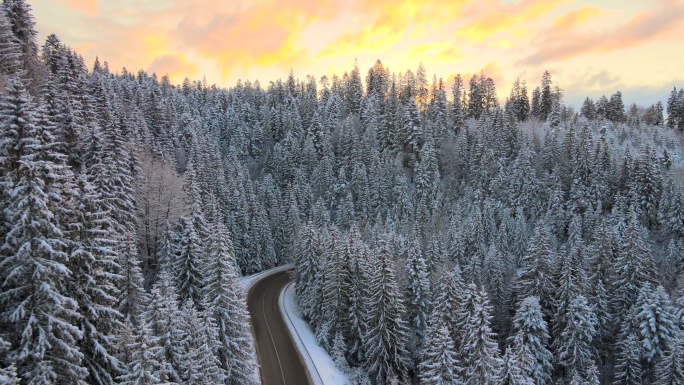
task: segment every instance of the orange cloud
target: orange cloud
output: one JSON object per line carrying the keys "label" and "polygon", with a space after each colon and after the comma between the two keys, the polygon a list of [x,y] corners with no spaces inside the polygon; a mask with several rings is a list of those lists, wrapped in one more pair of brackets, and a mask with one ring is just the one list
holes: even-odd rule
{"label": "orange cloud", "polygon": [[577,26],[589,19],[593,17],[598,16],[601,12],[600,8],[591,6],[585,6],[579,9],[571,11],[558,18],[553,22],[552,29],[554,33],[560,33],[572,30]]}
{"label": "orange cloud", "polygon": [[95,16],[98,11],[98,5],[97,0],[66,0],[66,4],[69,9],[75,10],[83,13],[90,16]]}
{"label": "orange cloud", "polygon": [[416,62],[423,62],[430,63],[448,61],[454,61],[462,57],[461,52],[454,46],[452,42],[446,41],[445,42],[425,43],[412,46],[408,54],[408,58],[413,60]]}
{"label": "orange cloud", "polygon": [[[593,52],[606,52],[636,46],[663,36],[668,32],[677,30],[672,37],[680,40],[684,29],[684,6],[676,0],[662,2],[660,9],[642,11],[623,24],[607,32],[592,31],[587,33],[574,33],[554,24],[544,33],[540,34],[540,39],[535,42],[539,48],[532,54],[520,62],[522,64],[535,65],[550,61],[562,60]],[[567,21],[560,21],[560,25],[571,28],[578,24],[570,17]]]}
{"label": "orange cloud", "polygon": [[305,60],[306,50],[298,45],[301,31],[313,21],[333,16],[338,6],[330,1],[317,2],[312,0],[294,0],[284,1],[264,0],[244,5],[213,5],[206,8],[195,7],[183,9],[186,13],[174,29],[173,36],[181,45],[183,49],[193,50],[204,57],[215,60],[223,69],[223,75],[227,76],[234,67],[268,66],[273,65],[289,68],[298,61]]}
{"label": "orange cloud", "polygon": [[198,74],[198,66],[194,63],[188,62],[184,56],[167,54],[156,58],[154,60],[147,68],[147,72],[151,73],[155,73],[160,76],[167,75],[175,82],[179,82],[186,77],[192,78]]}
{"label": "orange cloud", "polygon": [[463,16],[466,21],[463,26],[457,32],[457,36],[466,38],[471,41],[481,42],[486,40],[503,31],[509,31],[512,29],[516,29],[517,34],[521,34],[519,30],[523,29],[527,29],[526,25],[546,15],[550,12],[569,1],[570,0],[524,0],[513,3],[504,2],[499,0],[486,0],[477,2],[466,8]]}

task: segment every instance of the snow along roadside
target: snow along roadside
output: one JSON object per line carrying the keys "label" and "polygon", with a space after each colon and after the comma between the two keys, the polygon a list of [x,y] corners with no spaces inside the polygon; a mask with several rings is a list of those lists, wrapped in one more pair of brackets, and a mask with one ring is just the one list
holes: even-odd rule
{"label": "snow along roadside", "polygon": [[294,267],[294,264],[290,263],[285,265],[280,266],[267,270],[265,270],[255,274],[247,276],[243,276],[240,278],[240,282],[244,290],[245,294],[247,294],[253,285],[258,281],[268,275],[289,269]]}
{"label": "snow along roadside", "polygon": [[279,306],[294,342],[297,348],[304,360],[309,372],[314,385],[346,385],[350,384],[348,377],[339,370],[329,355],[318,343],[309,325],[302,318],[296,300],[296,296],[294,288],[294,283],[289,283],[280,294],[279,299]]}

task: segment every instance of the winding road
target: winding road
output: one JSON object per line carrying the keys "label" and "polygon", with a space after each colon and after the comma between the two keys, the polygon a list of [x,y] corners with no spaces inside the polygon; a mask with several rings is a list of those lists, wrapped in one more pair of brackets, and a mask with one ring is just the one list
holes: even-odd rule
{"label": "winding road", "polygon": [[284,320],[278,304],[280,294],[283,289],[291,280],[290,271],[286,270],[266,276],[254,284],[248,293],[247,302],[252,321],[260,367],[261,380],[263,385],[302,385],[311,384],[306,368],[297,350]]}

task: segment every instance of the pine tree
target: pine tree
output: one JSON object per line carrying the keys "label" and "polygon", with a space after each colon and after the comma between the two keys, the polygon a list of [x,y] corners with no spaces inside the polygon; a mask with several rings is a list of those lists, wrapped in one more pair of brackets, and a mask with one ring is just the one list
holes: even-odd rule
{"label": "pine tree", "polygon": [[[0,383],[11,385],[19,385],[19,378],[17,377],[16,368],[14,364],[10,364],[9,366],[0,368]],[[11,346],[10,344],[0,337],[0,353],[4,357]]]}
{"label": "pine tree", "polygon": [[14,76],[20,78],[23,76],[21,68],[22,64],[22,52],[18,40],[12,31],[12,26],[7,17],[4,9],[0,7],[0,74],[10,76]]}
{"label": "pine tree", "polygon": [[364,349],[367,361],[365,367],[373,383],[384,384],[394,377],[401,379],[406,378],[409,354],[405,347],[408,339],[408,329],[403,320],[405,311],[399,290],[396,284],[395,274],[391,265],[391,256],[388,244],[385,240],[381,240],[378,251],[377,269],[371,281],[368,321],[368,329]]}
{"label": "pine tree", "polygon": [[554,283],[552,279],[551,264],[554,258],[550,243],[550,235],[546,226],[544,223],[539,223],[533,236],[530,240],[528,249],[522,260],[522,265],[515,284],[514,289],[518,303],[527,297],[534,296],[538,298],[545,318],[550,320],[552,315],[553,301]]}
{"label": "pine tree", "polygon": [[5,210],[9,228],[0,251],[2,255],[0,262],[2,289],[0,300],[4,330],[9,332],[11,348],[8,354],[10,361],[16,365],[19,375],[29,383],[82,383],[87,371],[82,366],[83,355],[76,347],[76,341],[84,336],[76,325],[77,301],[68,295],[66,285],[71,275],[67,265],[69,261],[65,248],[65,237],[57,222],[58,214],[53,203],[62,199],[49,183],[63,172],[54,162],[56,154],[52,153],[50,135],[37,125],[38,117],[28,95],[19,82],[11,80],[0,108],[0,118],[5,132],[11,134],[3,136],[0,151],[4,168],[9,171],[15,182],[9,191]]}
{"label": "pine tree", "polygon": [[350,113],[357,114],[361,111],[361,105],[363,94],[363,87],[360,72],[356,61],[349,77],[346,87],[346,101],[347,107]]}
{"label": "pine tree", "polygon": [[456,356],[454,344],[446,324],[442,318],[443,316],[437,311],[433,311],[430,316],[430,325],[427,330],[421,355],[420,363],[418,368],[420,381],[420,385],[444,385],[448,384],[457,385],[463,383],[459,377],[460,370]]}
{"label": "pine tree", "polygon": [[78,323],[83,336],[78,342],[79,349],[84,355],[83,361],[89,372],[89,381],[100,384],[113,384],[117,375],[122,372],[123,366],[115,356],[115,343],[110,336],[122,327],[122,315],[115,309],[118,291],[116,285],[122,278],[119,274],[120,268],[112,248],[114,244],[110,232],[111,226],[107,211],[103,211],[101,195],[96,192],[93,185],[88,182],[85,174],[80,174],[77,181],[78,189],[77,200],[68,234],[70,243],[69,268],[72,273],[69,286],[69,291],[78,304]]}
{"label": "pine tree", "polygon": [[633,310],[634,317],[633,321],[640,331],[640,338],[642,346],[642,368],[644,377],[652,382],[654,368],[657,363],[664,355],[666,351],[670,348],[680,332],[679,328],[673,314],[673,310],[668,296],[661,285],[654,289],[652,285],[647,283],[641,289]]}
{"label": "pine tree", "polygon": [[552,112],[553,107],[553,103],[552,82],[551,75],[549,71],[545,71],[542,77],[541,88],[539,103],[539,116],[540,120],[544,121],[548,119]]}
{"label": "pine tree", "polygon": [[580,111],[581,115],[585,117],[588,120],[594,120],[596,117],[597,112],[596,111],[595,103],[588,96],[583,103],[583,104]]}
{"label": "pine tree", "polygon": [[331,244],[327,247],[330,253],[323,268],[326,272],[326,279],[322,283],[321,326],[318,330],[318,337],[320,342],[325,345],[331,344],[333,338],[337,332],[341,332],[345,337],[348,333],[348,324],[347,316],[350,304],[350,296],[349,290],[351,282],[351,269],[349,264],[353,250],[348,240],[338,233],[332,233],[330,240]]}
{"label": "pine tree", "polygon": [[191,218],[187,217],[180,217],[181,232],[179,235],[179,242],[176,246],[178,252],[173,263],[174,270],[176,275],[178,299],[180,303],[183,303],[190,298],[196,306],[200,305],[202,297],[202,287],[204,282],[203,273],[203,252],[200,239],[196,232]]}
{"label": "pine tree", "polygon": [[39,60],[38,55],[37,32],[35,29],[35,21],[32,14],[32,8],[25,0],[4,0],[2,5],[5,14],[11,25],[12,31],[17,39],[22,53],[21,58],[25,76],[21,77],[27,82],[25,84],[32,95],[38,95],[44,79],[43,67]]}
{"label": "pine tree", "polygon": [[172,283],[169,272],[170,267],[167,265],[162,267],[157,282],[153,285],[150,296],[150,301],[144,313],[145,321],[147,326],[158,340],[157,345],[161,348],[156,357],[160,365],[156,376],[162,380],[171,383],[180,383],[184,367],[183,357],[185,353],[185,348],[183,344],[186,332]]}
{"label": "pine tree", "polygon": [[295,266],[293,274],[293,278],[300,307],[306,317],[310,317],[314,304],[315,291],[314,282],[320,270],[321,259],[320,244],[320,238],[316,229],[313,223],[309,222],[303,230],[298,231],[294,246],[294,254]]}
{"label": "pine tree", "polygon": [[672,385],[684,383],[684,332],[680,331],[675,337],[669,345],[669,350],[657,363],[655,369],[655,380],[654,385]]}
{"label": "pine tree", "polygon": [[135,343],[130,346],[133,352],[133,359],[130,372],[119,377],[117,383],[123,385],[150,385],[163,383],[155,373],[158,371],[160,365],[156,358],[160,347],[155,346],[151,330],[144,325],[137,328],[135,339]]}
{"label": "pine tree", "polygon": [[557,335],[558,342],[554,344],[558,345],[556,362],[563,368],[566,378],[576,371],[580,373],[585,373],[594,362],[595,355],[592,344],[593,339],[596,334],[596,328],[597,320],[592,308],[588,303],[586,298],[582,295],[578,295],[570,304],[568,311],[569,318],[567,324],[558,337]]}
{"label": "pine tree", "polygon": [[454,83],[452,87],[452,108],[451,112],[454,130],[457,134],[464,125],[466,117],[466,106],[467,104],[465,91],[462,78],[458,73],[454,79]]}
{"label": "pine tree", "polygon": [[531,373],[533,358],[523,343],[523,334],[517,334],[513,339],[513,343],[506,348],[503,360],[503,371],[501,385],[534,385],[535,381]]}
{"label": "pine tree", "polygon": [[429,280],[429,274],[425,260],[422,254],[418,240],[414,239],[409,245],[407,262],[407,269],[409,276],[410,283],[409,304],[409,314],[411,314],[411,325],[418,334],[419,340],[422,335],[423,331],[427,329],[428,310],[431,306],[430,300],[431,292]]}
{"label": "pine tree", "polygon": [[350,334],[348,337],[348,354],[350,358],[350,362],[362,362],[365,357],[364,347],[365,343],[364,339],[368,330],[368,326],[366,317],[368,313],[368,306],[367,301],[370,297],[369,288],[369,281],[371,266],[370,258],[367,246],[362,242],[356,228],[352,227],[348,236],[353,250],[350,261],[351,283],[349,290],[349,298],[350,302],[347,320]]}
{"label": "pine tree", "polygon": [[552,384],[551,374],[553,369],[552,362],[553,358],[552,354],[547,348],[549,340],[548,328],[542,314],[542,310],[537,297],[526,297],[520,304],[517,310],[513,323],[514,335],[509,338],[509,344],[514,344],[518,338],[522,346],[528,353],[531,357],[528,370],[536,385],[548,385]]}
{"label": "pine tree", "polygon": [[222,223],[218,222],[212,232],[211,240],[205,273],[204,297],[207,305],[207,309],[215,320],[218,346],[216,354],[221,367],[226,372],[226,384],[255,384],[259,381],[255,378],[256,368],[255,350],[248,324],[249,316],[247,312],[245,299],[238,281],[238,275],[237,266],[227,230]]}
{"label": "pine tree", "polygon": [[624,235],[620,241],[620,246],[616,262],[615,280],[613,284],[615,288],[615,293],[611,300],[611,307],[615,315],[627,314],[633,305],[636,303],[641,287],[648,283],[656,283],[655,276],[656,270],[650,248],[643,238],[641,229],[637,223],[634,215],[632,215],[627,227]]}
{"label": "pine tree", "polygon": [[187,332],[184,342],[186,349],[184,359],[185,370],[181,373],[185,384],[191,385],[206,385],[223,383],[225,379],[225,373],[221,367],[211,346],[218,341],[218,334],[213,319],[197,311],[194,306],[191,299],[189,298],[181,307],[182,315]]}
{"label": "pine tree", "polygon": [[641,348],[637,335],[629,333],[626,337],[619,341],[616,347],[617,349],[617,361],[615,369],[615,378],[614,385],[642,385],[642,371],[640,359]]}
{"label": "pine tree", "polygon": [[443,317],[447,328],[451,334],[451,338],[459,350],[460,334],[460,330],[458,330],[458,321],[456,313],[459,308],[461,303],[461,299],[464,295],[460,274],[460,269],[458,274],[454,272],[454,269],[445,264],[439,269],[441,273],[438,277],[436,285],[433,294],[432,302],[434,305],[433,312],[438,312]]}
{"label": "pine tree", "polygon": [[495,339],[496,338],[490,327],[491,309],[489,305],[486,293],[481,290],[475,290],[473,294],[473,309],[471,317],[467,320],[467,328],[463,337],[463,345],[461,348],[466,381],[467,385],[490,385],[498,384],[501,379],[503,364]]}

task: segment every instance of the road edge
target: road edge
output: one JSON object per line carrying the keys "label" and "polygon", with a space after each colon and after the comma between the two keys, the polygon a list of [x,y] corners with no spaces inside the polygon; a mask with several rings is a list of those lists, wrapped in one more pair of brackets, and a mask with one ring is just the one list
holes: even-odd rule
{"label": "road edge", "polygon": [[[296,335],[293,339],[296,348],[306,363],[309,374],[311,378],[315,372],[318,377],[319,382],[311,381],[316,385],[349,385],[351,382],[347,374],[343,373],[335,364],[327,351],[324,350],[317,342],[315,336],[308,323],[304,321],[299,313],[298,305],[295,298],[294,288],[295,283],[291,282],[282,290],[279,299],[279,306],[291,336]],[[291,308],[290,310],[286,304],[285,296],[290,296]],[[295,319],[301,324],[299,329],[292,320]],[[306,339],[309,343],[308,347],[304,337],[303,339],[302,334],[306,335]],[[316,356],[316,360],[311,354],[312,351]]]}
{"label": "road edge", "polygon": [[[307,375],[311,384],[316,385],[324,385],[319,372],[307,348],[292,320],[290,314],[287,310],[284,302],[284,298],[287,291],[293,287],[293,282],[289,282],[280,293],[278,302],[279,308],[287,327],[292,340],[295,342],[295,347],[301,357],[306,364],[307,368]],[[314,379],[314,372],[316,373],[317,379]]]}

